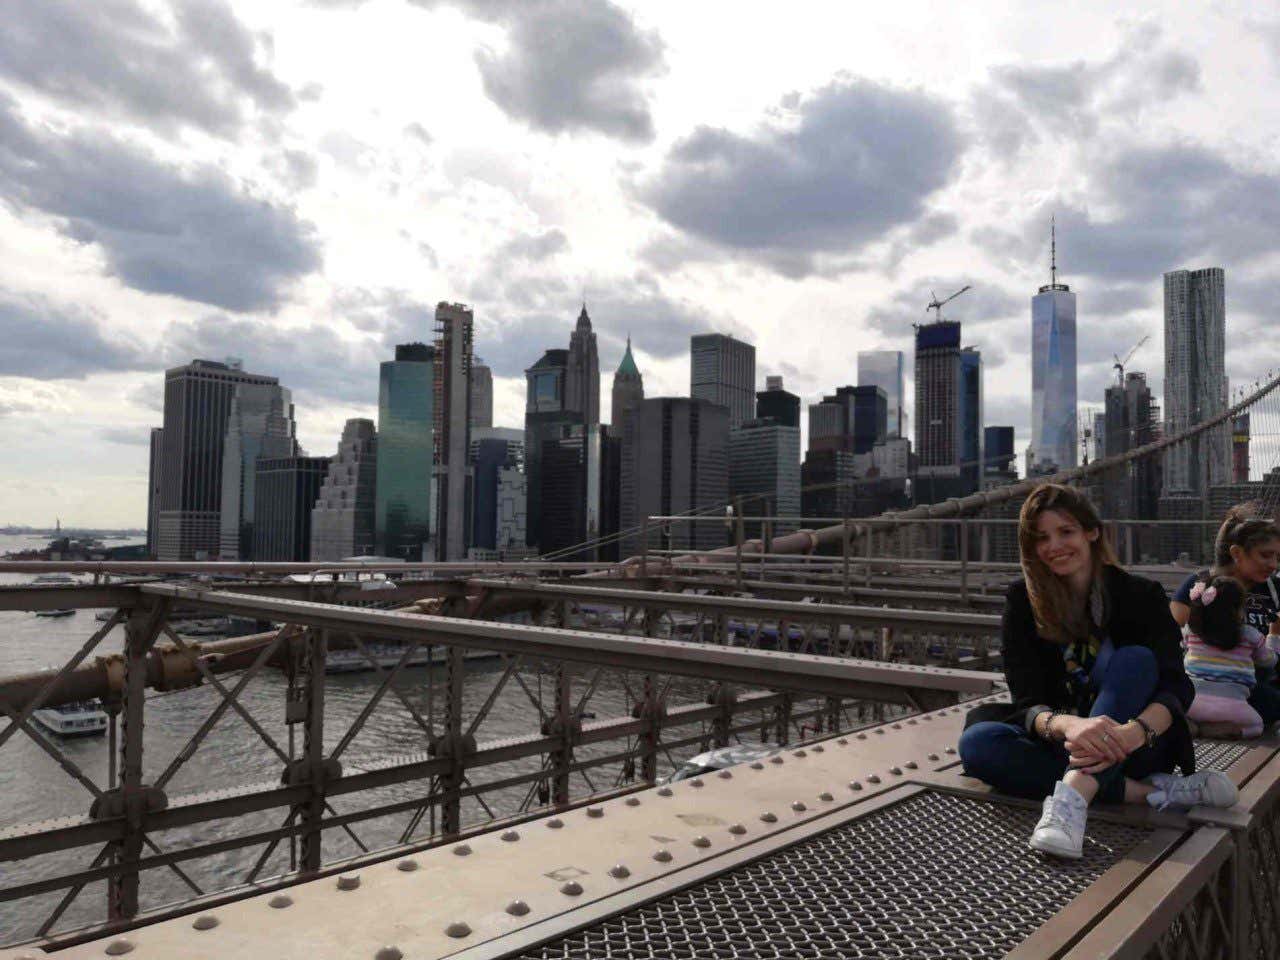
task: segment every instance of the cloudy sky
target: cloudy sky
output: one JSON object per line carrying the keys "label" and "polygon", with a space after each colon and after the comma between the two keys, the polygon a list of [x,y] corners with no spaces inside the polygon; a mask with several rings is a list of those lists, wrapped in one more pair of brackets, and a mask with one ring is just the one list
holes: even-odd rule
{"label": "cloudy sky", "polygon": [[376,414],[377,366],[399,341],[428,338],[434,303],[462,300],[475,308],[477,352],[495,369],[495,421],[523,422],[523,372],[547,346],[564,346],[583,296],[597,327],[605,393],[629,332],[650,395],[688,393],[688,335],[714,329],[754,340],[759,378],[778,372],[805,400],[855,379],[857,350],[909,347],[930,293],[974,285],[949,311],[986,358],[987,423],[1014,423],[1020,449],[1029,441],[1029,298],[1047,278],[1048,219],[1057,214],[1061,276],[1079,295],[1081,401],[1100,401],[1115,353],[1152,334],[1131,365],[1162,383],[1161,272],[1216,264],[1227,269],[1228,374],[1239,385],[1280,364],[1280,341],[1267,329],[1280,255],[1280,20],[1253,3],[1172,4],[1118,17],[1112,3],[933,4],[765,3],[596,0],[174,0],[6,0],[0,42],[0,450],[0,523],[143,524],[148,428],[159,424],[163,369],[197,358],[234,357],[293,388],[301,441],[313,455],[333,452],[344,419]]}

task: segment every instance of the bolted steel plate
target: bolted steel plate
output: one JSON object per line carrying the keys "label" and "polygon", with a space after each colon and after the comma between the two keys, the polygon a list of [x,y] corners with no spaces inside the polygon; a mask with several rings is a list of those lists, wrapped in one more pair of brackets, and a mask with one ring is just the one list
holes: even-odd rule
{"label": "bolted steel plate", "polygon": [[1083,859],[1076,861],[1050,860],[1028,849],[1027,840],[1038,817],[1036,811],[935,793],[924,793],[672,894],[519,954],[523,960],[646,960],[739,958],[743,960],[792,960],[796,958],[997,958],[1005,955],[1098,878],[1147,835],[1144,829],[1098,821],[1090,822]]}
{"label": "bolted steel plate", "polygon": [[1195,750],[1197,769],[1206,770],[1213,769],[1225,771],[1247,754],[1250,748],[1248,742],[1197,740],[1195,744]]}

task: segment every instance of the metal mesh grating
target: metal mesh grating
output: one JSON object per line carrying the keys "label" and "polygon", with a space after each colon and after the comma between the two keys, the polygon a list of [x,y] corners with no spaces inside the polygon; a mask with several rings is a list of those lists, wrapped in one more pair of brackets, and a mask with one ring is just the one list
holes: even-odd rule
{"label": "metal mesh grating", "polygon": [[663,898],[519,955],[524,960],[684,960],[816,958],[1001,958],[1114,864],[1146,834],[1142,829],[1097,821],[1089,825],[1084,858],[1076,862],[1045,859],[1027,848],[1027,839],[1038,817],[1035,811],[927,792]]}
{"label": "metal mesh grating", "polygon": [[1224,741],[1196,740],[1195,747],[1197,769],[1214,769],[1225,771],[1245,755],[1249,749],[1249,745],[1236,742]]}

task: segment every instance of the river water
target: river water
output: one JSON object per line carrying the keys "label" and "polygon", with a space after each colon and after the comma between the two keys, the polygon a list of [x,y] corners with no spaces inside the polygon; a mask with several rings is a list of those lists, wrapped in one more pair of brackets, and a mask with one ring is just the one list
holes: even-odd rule
{"label": "river water", "polygon": [[[85,815],[92,796],[21,732],[0,747],[0,828],[56,817]],[[165,790],[171,796],[278,781],[282,763],[244,720],[229,711]],[[0,676],[63,665],[100,625],[91,609],[63,618],[37,618],[34,613],[0,611]],[[146,709],[144,765],[146,780],[155,780],[221,700],[211,687],[171,693],[151,692]],[[388,693],[341,759],[346,773],[395,757],[424,752],[426,736],[401,703]],[[326,685],[326,753],[332,750],[364,707],[380,681],[371,673],[329,676]],[[536,733],[540,716],[528,697],[512,679],[475,735],[480,743]],[[288,751],[289,735],[284,719],[285,681],[280,672],[267,668],[250,683],[240,700],[283,749]],[[164,851],[279,826],[286,812],[273,811],[151,836]],[[205,892],[240,884],[264,848],[259,846],[184,863],[183,868]],[[0,863],[0,889],[88,867],[98,850],[86,848],[15,863]],[[52,893],[0,904],[0,945],[32,936],[63,895]],[[431,705],[437,726],[441,719],[443,668],[423,667],[403,670],[396,685],[425,718]],[[66,740],[50,736],[100,789],[107,786],[108,752],[106,736]],[[504,666],[497,659],[469,660],[463,717],[472,718],[490,693]],[[428,784],[417,782],[335,799],[331,804],[339,814],[424,795]],[[183,881],[163,866],[142,874],[143,909],[193,895]],[[624,715],[629,705],[621,676],[606,673],[586,708],[602,718]],[[396,844],[411,815],[401,813],[352,826],[362,842],[371,849]],[[104,883],[87,886],[59,923],[62,930],[105,918]],[[485,797],[496,816],[517,814],[528,789],[525,785]],[[552,692],[550,666],[534,664],[520,673],[533,694],[543,691],[548,710]],[[358,854],[359,848],[339,829],[324,833],[324,860]],[[538,769],[537,758],[478,770],[481,783]],[[672,703],[701,702],[704,684],[676,681],[671,690]],[[605,790],[616,783],[622,770],[616,763],[589,773],[592,787]],[[289,870],[289,847],[282,843],[261,875],[268,876]],[[0,535],[0,553],[45,544],[40,540]],[[124,629],[117,628],[96,648],[94,656],[121,650]],[[468,799],[463,802],[463,822],[480,822],[489,816],[476,800]],[[578,758],[610,755],[624,746],[616,742],[580,748]],[[579,797],[588,791],[588,782],[575,773],[571,790]],[[0,574],[0,583],[26,583],[31,577]],[[694,746],[671,752],[677,762],[698,752]],[[427,836],[430,821],[424,820],[414,839]],[[575,696],[581,696],[587,681],[576,677]],[[670,769],[671,758],[663,757],[659,773]],[[638,677],[626,681],[638,692]]]}

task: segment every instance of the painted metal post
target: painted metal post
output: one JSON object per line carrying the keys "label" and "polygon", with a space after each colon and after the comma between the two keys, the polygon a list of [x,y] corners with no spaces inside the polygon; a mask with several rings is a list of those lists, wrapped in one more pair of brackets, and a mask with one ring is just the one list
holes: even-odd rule
{"label": "painted metal post", "polygon": [[988,590],[988,569],[986,565],[990,562],[991,555],[990,532],[990,522],[984,522],[981,527],[980,542],[980,559],[983,565],[979,590],[981,595],[986,595]]}
{"label": "painted metal post", "polygon": [[646,579],[648,575],[647,565],[648,561],[649,537],[649,519],[647,514],[642,521],[641,528],[641,558],[640,575],[642,579]]}
{"label": "painted metal post", "polygon": [[848,599],[850,588],[850,552],[851,548],[849,522],[847,515],[843,521],[842,536],[842,590],[844,598]]}
{"label": "painted metal post", "polygon": [[447,683],[443,738],[444,745],[451,763],[449,771],[441,777],[441,832],[447,838],[455,836],[461,831],[461,795],[464,757],[463,744],[463,693],[465,681],[464,649],[455,645],[449,645],[446,663]]}
{"label": "painted metal post", "polygon": [[570,666],[566,661],[560,661],[557,666],[555,685],[555,703],[554,712],[556,731],[561,740],[561,745],[553,752],[551,757],[553,769],[551,796],[552,803],[557,806],[567,804],[570,799],[570,774],[569,769],[573,759],[573,734],[574,728],[572,684],[572,674]]}
{"label": "painted metal post", "polygon": [[328,630],[308,630],[305,647],[306,665],[303,693],[303,711],[305,716],[303,734],[303,761],[311,793],[310,799],[301,808],[301,823],[306,828],[300,839],[299,866],[304,873],[318,871],[322,863],[322,831],[320,826],[325,810],[325,785],[326,777],[324,749],[325,665],[327,652]]}
{"label": "painted metal post", "polygon": [[958,520],[959,528],[960,568],[960,590],[962,603],[967,605],[969,601],[969,521],[966,517]]}
{"label": "painted metal post", "polygon": [[744,526],[742,514],[742,497],[734,497],[734,531],[736,546],[736,586],[739,592],[743,590],[743,574],[742,569],[744,534]]}

